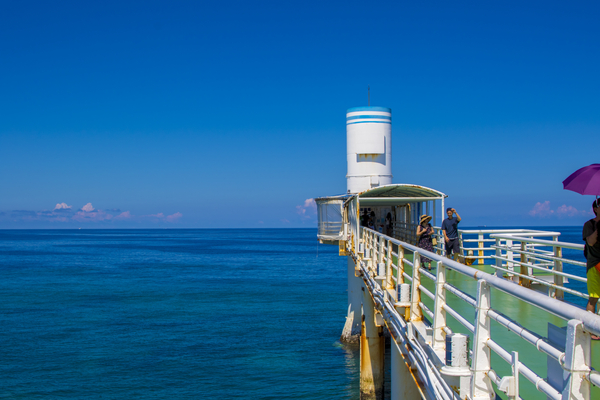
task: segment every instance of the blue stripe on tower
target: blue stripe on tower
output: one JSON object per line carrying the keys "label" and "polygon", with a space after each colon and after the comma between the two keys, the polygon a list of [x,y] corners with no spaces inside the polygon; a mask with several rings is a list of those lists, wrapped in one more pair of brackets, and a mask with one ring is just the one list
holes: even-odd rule
{"label": "blue stripe on tower", "polygon": [[365,111],[371,111],[386,112],[391,113],[391,109],[386,107],[366,106],[368,107],[357,107],[351,108],[347,110],[347,113]]}
{"label": "blue stripe on tower", "polygon": [[360,119],[378,119],[391,120],[391,116],[379,115],[356,115],[358,116],[353,116],[347,117],[347,120]]}
{"label": "blue stripe on tower", "polygon": [[376,123],[391,124],[391,121],[375,120],[369,120],[365,121],[357,121],[347,122],[347,125],[353,124],[366,123]]}

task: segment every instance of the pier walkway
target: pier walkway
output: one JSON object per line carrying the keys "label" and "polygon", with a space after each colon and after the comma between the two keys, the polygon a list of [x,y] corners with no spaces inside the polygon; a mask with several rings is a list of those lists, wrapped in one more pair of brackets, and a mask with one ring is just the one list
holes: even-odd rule
{"label": "pier walkway", "polygon": [[[462,263],[445,258],[440,244],[433,253],[418,248],[412,235],[416,228],[410,221],[395,221],[392,236],[361,226],[359,200],[357,196],[318,199],[320,214],[319,237],[323,243],[338,244],[340,255],[348,257],[348,315],[341,339],[356,337],[360,343],[361,398],[378,399],[383,397],[385,330],[389,331],[391,354],[391,391],[393,399],[564,399],[600,399],[600,358],[596,341],[591,341],[591,334],[600,335],[600,316],[586,311],[581,305],[586,303],[584,263],[563,256],[563,251],[583,251],[583,245],[558,241],[560,233],[531,230],[461,230]],[[422,266],[421,257],[431,258],[433,267],[430,271]],[[420,211],[415,205],[426,200],[417,197],[412,208],[416,216]],[[331,213],[339,202],[339,222]]]}

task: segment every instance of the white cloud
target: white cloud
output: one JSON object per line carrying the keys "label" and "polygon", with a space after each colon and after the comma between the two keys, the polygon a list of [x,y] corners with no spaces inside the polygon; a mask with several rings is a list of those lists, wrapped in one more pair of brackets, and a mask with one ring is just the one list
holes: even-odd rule
{"label": "white cloud", "polygon": [[179,212],[168,215],[160,213],[149,215],[135,215],[128,211],[121,212],[120,208],[107,210],[94,208],[92,203],[87,203],[80,209],[75,212],[69,204],[59,202],[53,210],[32,211],[30,210],[14,210],[9,213],[1,211],[0,216],[3,220],[9,219],[14,222],[21,221],[29,222],[34,221],[63,222],[67,223],[69,222],[102,223],[106,224],[108,223],[123,224],[127,222],[132,223],[141,223],[149,221],[155,223],[176,223],[183,218],[183,214]]}
{"label": "white cloud", "polygon": [[89,202],[82,210],[86,211],[80,211],[75,214],[71,219],[81,222],[95,222],[112,220],[114,215],[106,213],[102,210],[93,211],[94,209]]}
{"label": "white cloud", "polygon": [[310,219],[312,215],[316,215],[316,209],[317,209],[315,200],[312,198],[310,198],[305,200],[303,205],[300,205],[296,206],[296,212],[300,215],[302,219]]}
{"label": "white cloud", "polygon": [[73,208],[72,207],[63,202],[64,203],[59,203],[55,206],[54,210],[69,209]]}
{"label": "white cloud", "polygon": [[583,211],[580,211],[575,208],[571,206],[562,205],[556,209],[556,213],[559,217],[562,216],[566,216],[571,217],[585,214],[587,212]]}
{"label": "white cloud", "polygon": [[175,222],[183,216],[183,214],[179,212],[176,212],[176,213],[166,216],[162,213],[148,215],[148,217],[155,219],[162,220],[169,222]]}
{"label": "white cloud", "polygon": [[88,203],[84,206],[83,206],[81,210],[87,212],[91,212],[95,210],[91,203]]}
{"label": "white cloud", "polygon": [[119,214],[119,215],[115,217],[115,219],[120,220],[127,219],[131,219],[132,217],[130,211],[126,211]]}
{"label": "white cloud", "polygon": [[533,208],[533,209],[529,211],[529,215],[536,217],[546,217],[553,214],[555,212],[554,211],[550,209],[550,201],[546,201],[543,203],[537,202]]}
{"label": "white cloud", "polygon": [[182,214],[179,212],[177,212],[173,214],[166,217],[165,219],[170,222],[174,222],[178,220],[178,219],[182,217]]}
{"label": "white cloud", "polygon": [[594,214],[590,211],[584,210],[579,210],[572,206],[563,205],[554,210],[550,207],[550,201],[547,200],[542,203],[538,202],[536,203],[532,210],[529,211],[529,215],[533,217],[543,218],[554,217],[563,218],[567,217],[586,216],[591,216]]}

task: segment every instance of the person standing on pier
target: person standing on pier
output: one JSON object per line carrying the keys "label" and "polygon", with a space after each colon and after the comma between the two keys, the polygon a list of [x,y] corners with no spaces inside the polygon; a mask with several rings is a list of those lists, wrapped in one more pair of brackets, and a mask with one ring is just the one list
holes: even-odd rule
{"label": "person standing on pier", "polygon": [[[446,210],[448,217],[443,221],[442,226],[442,230],[445,240],[445,244],[446,254],[448,258],[453,257],[455,261],[458,261],[460,249],[460,246],[458,238],[458,231],[457,226],[461,219],[461,218],[454,208],[447,208]],[[455,213],[456,218],[452,218]]]}
{"label": "person standing on pier", "polygon": [[[432,240],[434,232],[433,228],[429,222],[431,221],[432,217],[427,215],[422,215],[417,230],[418,247],[431,252],[434,252],[433,244]],[[426,257],[421,256],[421,262],[428,270],[432,270],[431,263],[432,260]]]}
{"label": "person standing on pier", "polygon": [[391,237],[393,232],[393,227],[392,216],[390,212],[388,212],[386,216],[385,223],[385,229],[386,235]]}
{"label": "person standing on pier", "polygon": [[[589,300],[586,307],[586,311],[596,312],[596,305],[600,296],[600,239],[598,236],[598,230],[600,227],[600,199],[596,199],[592,205],[595,218],[588,220],[583,227],[582,235],[585,245],[584,254],[587,260],[586,266],[587,286],[589,296]],[[595,341],[600,338],[594,337]]]}

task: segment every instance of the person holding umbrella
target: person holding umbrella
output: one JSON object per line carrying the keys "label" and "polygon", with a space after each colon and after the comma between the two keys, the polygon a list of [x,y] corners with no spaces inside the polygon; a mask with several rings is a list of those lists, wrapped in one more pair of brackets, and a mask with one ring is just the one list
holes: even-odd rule
{"label": "person holding umbrella", "polygon": [[[597,304],[600,297],[600,238],[598,232],[600,225],[600,199],[597,198],[600,194],[600,164],[592,164],[576,171],[563,181],[563,189],[574,191],[583,195],[595,195],[596,198],[592,204],[592,208],[595,215],[595,218],[589,220],[584,224],[582,232],[582,237],[585,243],[584,254],[586,258],[586,271],[589,300],[585,310],[595,313]],[[592,339],[599,341],[600,337],[592,335]]]}
{"label": "person holding umbrella", "polygon": [[600,238],[598,234],[598,229],[600,229],[600,199],[595,199],[592,206],[595,218],[588,220],[583,227],[582,236],[585,243],[585,248],[584,253],[587,260],[586,267],[587,283],[589,299],[586,309],[595,313],[598,300],[600,297]]}

